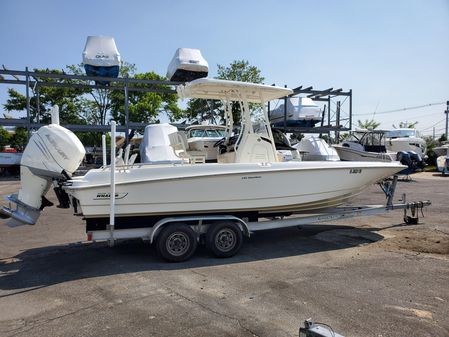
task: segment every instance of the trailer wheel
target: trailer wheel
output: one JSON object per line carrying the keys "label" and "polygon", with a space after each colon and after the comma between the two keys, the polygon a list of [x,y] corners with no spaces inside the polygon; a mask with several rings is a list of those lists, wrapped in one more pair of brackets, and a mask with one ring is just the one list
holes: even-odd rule
{"label": "trailer wheel", "polygon": [[156,244],[159,255],[168,261],[173,262],[179,262],[187,260],[193,255],[197,247],[196,235],[192,228],[184,224],[173,224],[165,227],[159,235],[158,235]]}
{"label": "trailer wheel", "polygon": [[229,223],[221,223],[211,226],[206,235],[206,244],[207,248],[211,250],[213,254],[217,257],[224,258],[234,256],[240,249],[243,243],[243,235],[241,230],[237,224],[231,222]]}

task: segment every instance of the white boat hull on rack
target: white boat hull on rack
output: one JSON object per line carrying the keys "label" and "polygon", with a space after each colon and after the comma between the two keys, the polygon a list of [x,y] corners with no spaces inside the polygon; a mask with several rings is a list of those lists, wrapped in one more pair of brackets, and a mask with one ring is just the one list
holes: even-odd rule
{"label": "white boat hull on rack", "polygon": [[[207,164],[185,165],[142,165],[116,170],[116,190],[115,213],[117,217],[132,216],[143,216],[183,214],[249,212],[271,213],[297,211],[324,208],[341,204],[360,192],[366,187],[405,168],[397,163],[365,163],[325,162],[315,163],[288,162],[267,164]],[[110,212],[110,172],[108,167],[89,171],[85,176],[69,181],[70,185],[65,187],[67,193],[78,200],[83,215],[87,218],[108,217]]]}

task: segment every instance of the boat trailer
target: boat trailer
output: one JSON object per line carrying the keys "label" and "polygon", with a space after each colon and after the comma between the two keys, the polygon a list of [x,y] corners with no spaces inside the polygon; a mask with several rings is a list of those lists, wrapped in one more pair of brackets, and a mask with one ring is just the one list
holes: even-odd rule
{"label": "boat trailer", "polygon": [[[128,239],[141,239],[145,241],[154,242],[159,245],[159,238],[166,228],[172,225],[186,224],[195,232],[197,244],[203,236],[207,236],[210,227],[220,224],[231,224],[240,230],[240,235],[248,237],[253,233],[258,231],[301,226],[302,225],[318,223],[365,216],[384,214],[394,210],[403,210],[403,219],[406,224],[418,224],[420,215],[424,216],[423,209],[432,204],[429,200],[413,202],[407,202],[404,193],[399,203],[393,203],[394,196],[399,176],[394,175],[392,179],[380,182],[379,185],[386,197],[386,203],[382,205],[343,206],[320,210],[298,213],[288,216],[273,217],[259,221],[248,221],[248,218],[225,214],[219,215],[209,215],[175,216],[163,218],[155,223],[150,227],[138,228],[116,229],[109,224],[105,230],[95,230],[87,232],[88,241],[108,241],[109,245],[113,246],[117,240]],[[222,255],[218,252],[215,256],[226,257],[234,255],[237,251]],[[169,257],[165,255],[166,259],[173,261]],[[111,214],[112,219],[115,214]]]}

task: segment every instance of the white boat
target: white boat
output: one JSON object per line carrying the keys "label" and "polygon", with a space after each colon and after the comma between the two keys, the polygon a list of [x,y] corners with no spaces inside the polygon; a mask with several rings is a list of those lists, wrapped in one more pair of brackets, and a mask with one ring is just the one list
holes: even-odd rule
{"label": "white boat", "polygon": [[449,143],[438,147],[435,147],[433,150],[437,157],[444,156],[449,156]]}
{"label": "white boat", "polygon": [[425,140],[420,137],[419,132],[415,129],[406,128],[397,129],[391,130],[385,132],[385,145],[387,150],[391,152],[402,152],[400,151],[410,152],[412,151],[419,155],[422,159],[425,156],[427,147]]}
{"label": "white boat", "polygon": [[178,132],[177,128],[167,123],[163,123],[161,124],[152,124],[145,127],[144,135],[140,145],[140,159],[141,163],[153,164],[170,164],[181,163],[182,161],[175,153],[170,145],[169,134]]}
{"label": "white boat", "polygon": [[[121,57],[118,51],[113,37],[103,36],[88,36],[86,42],[85,48],[82,55],[84,67],[87,75],[89,76],[112,77],[118,77],[121,63]],[[100,84],[107,84],[107,81],[99,81]]]}
{"label": "white boat", "polygon": [[178,48],[173,58],[168,67],[167,73],[167,77],[170,81],[181,82],[186,82],[191,81],[198,78],[207,77],[208,73],[208,63],[202,55],[200,50],[196,49],[188,48]]}
{"label": "white boat", "polygon": [[[305,97],[289,97],[287,100],[287,105],[286,126],[313,127],[314,125],[322,120],[322,112],[320,107],[314,103],[312,99]],[[285,112],[284,103],[282,103],[277,107],[270,111],[270,123],[275,126],[284,126],[284,122]]]}
{"label": "white boat", "polygon": [[0,169],[8,169],[21,166],[20,165],[21,160],[22,156],[22,153],[9,148],[8,148],[1,151],[0,152]]}
{"label": "white boat", "polygon": [[342,161],[374,161],[389,162],[396,161],[397,157],[397,153],[395,152],[388,151],[385,145],[385,131],[381,130],[374,130],[358,129],[350,134],[350,137],[339,144],[333,145],[339,156]]}
{"label": "white boat", "polygon": [[[25,151],[22,163],[21,189],[18,196],[12,196],[8,199],[17,204],[16,210],[6,207],[2,211],[22,223],[34,224],[42,208],[48,205],[44,195],[54,180],[62,203],[71,202],[77,214],[84,215],[89,229],[109,222],[110,210],[111,176],[115,178],[115,227],[119,228],[135,221],[136,217],[159,217],[187,214],[236,214],[253,218],[306,210],[311,210],[335,206],[343,203],[370,185],[394,174],[405,167],[397,163],[367,162],[278,162],[273,137],[269,126],[265,102],[291,94],[291,89],[250,83],[209,79],[199,79],[177,87],[178,94],[183,98],[188,97],[224,100],[227,134],[221,145],[222,152],[218,156],[218,163],[199,164],[127,165],[116,168],[112,175],[110,166],[90,170],[84,176],[71,177],[84,155],[84,149],[78,138],[71,132],[57,125],[42,127],[32,138]],[[241,129],[237,141],[232,143],[232,100],[241,102]],[[265,128],[258,128],[261,133],[255,133],[248,103],[258,103],[262,105],[263,115],[257,122],[259,126],[263,123]]]}
{"label": "white boat", "polygon": [[434,152],[437,156],[436,163],[438,171],[442,172],[443,175],[448,175],[449,173],[449,143],[447,143],[433,149]]}
{"label": "white boat", "polygon": [[301,155],[301,160],[306,161],[339,161],[340,159],[337,152],[333,147],[326,143],[324,139],[314,136],[310,136],[300,139],[302,140],[293,146],[298,150]]}
{"label": "white boat", "polygon": [[218,125],[192,125],[186,128],[187,137],[188,145],[189,149],[193,151],[199,151],[204,152],[206,161],[216,161],[218,153],[218,147],[214,145],[225,136],[226,127]]}

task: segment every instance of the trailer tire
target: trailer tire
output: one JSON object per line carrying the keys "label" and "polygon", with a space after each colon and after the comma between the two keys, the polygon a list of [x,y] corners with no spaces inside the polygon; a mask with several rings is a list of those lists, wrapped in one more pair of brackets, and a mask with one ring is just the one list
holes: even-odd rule
{"label": "trailer tire", "polygon": [[218,223],[210,227],[206,234],[206,246],[216,257],[223,258],[231,257],[235,255],[240,249],[243,243],[243,236],[242,231],[238,225],[234,223],[230,222],[224,223]]}
{"label": "trailer tire", "polygon": [[185,224],[171,224],[162,229],[156,240],[157,251],[161,257],[170,262],[181,262],[189,259],[194,253],[197,247],[197,241],[195,232],[191,227]]}

